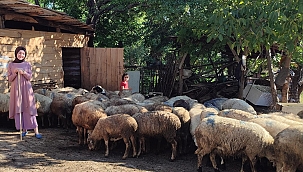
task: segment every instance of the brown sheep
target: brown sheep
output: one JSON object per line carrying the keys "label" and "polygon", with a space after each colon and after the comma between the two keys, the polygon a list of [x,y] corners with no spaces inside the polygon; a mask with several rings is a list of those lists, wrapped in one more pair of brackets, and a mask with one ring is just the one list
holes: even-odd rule
{"label": "brown sheep", "polygon": [[107,117],[107,116],[102,107],[98,105],[93,103],[95,101],[90,100],[76,105],[75,106],[73,110],[72,116],[72,120],[73,124],[77,127],[77,130],[79,138],[79,144],[81,145],[86,144],[86,136],[87,130],[93,130],[99,119],[103,117]]}
{"label": "brown sheep", "polygon": [[118,138],[122,138],[126,146],[125,152],[122,158],[122,159],[126,159],[128,156],[130,148],[130,140],[133,148],[133,157],[137,156],[136,155],[136,150],[135,131],[137,130],[138,126],[136,121],[134,118],[127,114],[117,114],[115,115],[109,116],[104,118],[100,118],[97,123],[93,131],[88,137],[88,146],[90,150],[93,150],[97,148],[97,145],[100,140],[104,139],[106,149],[105,153],[105,157],[108,157],[109,153],[109,146],[108,148],[110,138],[116,139]]}
{"label": "brown sheep", "polygon": [[177,142],[176,139],[177,132],[181,127],[181,123],[179,117],[174,114],[169,112],[161,111],[148,111],[150,112],[138,113],[132,116],[136,119],[136,120],[138,124],[138,128],[136,134],[138,136],[140,145],[139,146],[137,157],[140,156],[143,146],[143,152],[145,152],[145,137],[149,137],[162,136],[171,144],[172,148],[171,162],[172,161],[174,161],[176,157]]}

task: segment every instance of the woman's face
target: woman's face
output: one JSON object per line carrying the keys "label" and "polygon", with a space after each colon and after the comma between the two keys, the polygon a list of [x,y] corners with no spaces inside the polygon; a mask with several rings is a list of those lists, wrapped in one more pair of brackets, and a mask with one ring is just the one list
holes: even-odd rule
{"label": "woman's face", "polygon": [[24,60],[25,56],[25,51],[24,50],[20,50],[17,54],[17,58],[20,60]]}

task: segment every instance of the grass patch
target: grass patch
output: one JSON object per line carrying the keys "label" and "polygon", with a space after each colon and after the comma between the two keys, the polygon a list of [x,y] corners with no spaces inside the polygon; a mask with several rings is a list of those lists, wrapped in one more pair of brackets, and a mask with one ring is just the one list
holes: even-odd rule
{"label": "grass patch", "polygon": [[300,96],[300,103],[303,103],[303,91]]}

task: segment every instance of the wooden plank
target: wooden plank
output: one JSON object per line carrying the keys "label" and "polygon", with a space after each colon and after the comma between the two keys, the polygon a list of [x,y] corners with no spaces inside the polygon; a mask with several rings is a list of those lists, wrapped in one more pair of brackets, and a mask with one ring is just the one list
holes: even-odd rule
{"label": "wooden plank", "polygon": [[93,48],[91,49],[90,50],[90,56],[89,54],[90,60],[90,64],[89,68],[90,76],[90,90],[96,83],[96,76],[97,78],[96,73],[96,50],[97,49]]}
{"label": "wooden plank", "polygon": [[112,89],[114,89],[111,91],[118,90],[116,89],[117,87],[117,80],[118,70],[117,65],[118,59],[117,61],[118,57],[118,52],[117,48],[111,48],[111,58],[110,56],[111,62],[112,73],[111,76],[111,80],[110,84]]}
{"label": "wooden plank", "polygon": [[101,54],[101,60],[100,64],[101,68],[101,84],[102,84],[101,86],[105,88],[107,90],[108,90],[107,83],[107,72],[108,68],[107,64],[106,49],[104,48],[100,48]]}
{"label": "wooden plank", "polygon": [[89,52],[89,48],[87,47],[85,47],[81,49],[81,86],[82,88],[89,89],[89,84],[90,74],[89,70],[90,58],[88,56]]}
{"label": "wooden plank", "polygon": [[105,48],[105,56],[107,60],[106,61],[107,68],[106,75],[106,88],[111,91],[113,91],[113,89],[110,84],[111,77],[112,73],[111,62],[111,53],[110,48]]}
{"label": "wooden plank", "polygon": [[95,84],[97,85],[101,85],[102,87],[102,81],[101,83],[102,75],[101,69],[102,67],[102,52],[99,48],[95,48],[96,54],[96,80]]}
{"label": "wooden plank", "polygon": [[21,38],[22,36],[21,32],[19,31],[21,30],[13,29],[0,29],[0,36],[8,36],[12,38]]}
{"label": "wooden plank", "polygon": [[118,71],[117,78],[117,90],[119,90],[119,86],[122,78],[121,78],[124,72],[124,50],[123,48],[119,48],[118,50],[118,54],[117,67]]}

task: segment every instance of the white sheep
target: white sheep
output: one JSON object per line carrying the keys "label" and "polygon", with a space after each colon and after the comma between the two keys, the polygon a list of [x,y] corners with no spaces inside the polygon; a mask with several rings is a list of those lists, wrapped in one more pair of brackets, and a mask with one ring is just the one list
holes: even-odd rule
{"label": "white sheep", "polygon": [[278,133],[275,139],[274,144],[276,159],[275,158],[276,166],[276,171],[279,172],[294,172],[298,169],[299,170],[303,170],[303,150],[302,152],[303,144],[303,125],[295,125],[289,127]]}
{"label": "white sheep", "polygon": [[198,101],[187,96],[175,96],[177,97],[173,97],[163,103],[172,107],[173,107],[174,102],[176,102],[176,101],[181,99],[186,101],[189,105],[190,109],[193,105],[193,104],[198,102]]}
{"label": "white sheep", "polygon": [[257,124],[258,124],[264,128],[273,136],[274,139],[276,135],[283,130],[288,127],[289,127],[289,125],[269,118],[254,118],[247,121],[249,122],[253,122]]}
{"label": "white sheep", "polygon": [[268,114],[282,116],[288,119],[289,119],[299,122],[303,123],[303,119],[302,119],[297,115],[292,113],[286,112],[273,112]]}
{"label": "white sheep", "polygon": [[255,171],[254,166],[256,161],[256,157],[266,157],[271,160],[273,159],[273,152],[271,152],[274,139],[264,128],[259,125],[252,122],[247,122],[229,118],[214,115],[203,119],[200,124],[196,129],[195,134],[197,142],[198,147],[195,153],[198,157],[198,170],[202,169],[201,165],[202,163],[202,159],[206,154],[210,154],[210,158],[214,169],[218,171],[218,168],[215,159],[215,155],[217,154],[222,157],[234,156],[241,155],[246,155],[242,157],[242,166],[241,171],[243,171],[243,164],[247,157],[251,163],[252,171]]}
{"label": "white sheep", "polygon": [[207,108],[202,104],[197,102],[194,102],[190,108],[190,110],[193,108],[203,109]]}
{"label": "white sheep", "polygon": [[240,120],[247,121],[251,119],[258,118],[258,116],[257,115],[253,115],[253,114],[242,110],[234,109],[225,109],[221,111],[218,114],[218,116],[226,117]]}
{"label": "white sheep", "polygon": [[253,107],[243,100],[235,98],[231,99],[229,99],[225,101],[224,102],[222,106],[222,109],[237,109],[252,113],[252,114],[257,115],[257,113]]}
{"label": "white sheep", "polygon": [[110,106],[105,109],[105,111],[108,116],[116,114],[122,114],[122,113],[131,115],[131,116],[135,114],[136,113],[143,112],[147,112],[148,110],[143,107],[140,106],[135,104],[122,104],[124,105],[114,106]]}
{"label": "white sheep", "polygon": [[133,93],[133,94],[127,97],[123,98],[124,99],[132,101],[135,103],[142,103],[145,99],[144,95],[143,95],[140,93]]}
{"label": "white sheep", "polygon": [[218,113],[217,109],[211,108],[193,108],[189,111],[190,117],[190,132],[193,140],[196,146],[197,146],[195,135],[195,131],[197,127],[201,122],[201,120],[205,118],[213,115],[217,115]]}
{"label": "white sheep", "polygon": [[257,116],[260,118],[269,118],[283,123],[286,124],[291,125],[289,126],[296,125],[303,125],[303,123],[289,119],[282,116],[276,115],[270,113],[268,114],[261,114]]}
{"label": "white sheep", "polygon": [[226,100],[229,100],[226,98],[215,98],[210,100],[209,100],[203,103],[205,107],[214,108],[218,109],[218,111],[221,111],[223,109],[223,105]]}
{"label": "white sheep", "polygon": [[87,139],[86,138],[87,130],[93,130],[99,119],[99,118],[106,117],[108,117],[107,116],[103,108],[100,106],[92,102],[95,102],[91,100],[75,105],[72,115],[72,120],[73,124],[77,127],[77,130],[79,138],[79,144],[81,145],[86,144]]}
{"label": "white sheep", "polygon": [[130,140],[133,148],[133,157],[137,156],[136,155],[136,147],[135,132],[139,126],[134,118],[127,114],[117,114],[115,115],[114,115],[102,118],[99,119],[94,129],[91,134],[88,135],[88,137],[87,141],[89,149],[92,150],[96,149],[99,141],[103,139],[104,139],[106,149],[105,153],[105,157],[108,157],[109,153],[109,147],[108,147],[110,138],[114,138],[112,139],[122,138],[126,146],[124,154],[122,158],[122,159],[126,159],[128,156],[130,148]]}
{"label": "white sheep", "polygon": [[138,126],[138,130],[137,128],[136,134],[139,139],[139,148],[137,156],[140,156],[143,147],[143,152],[145,152],[145,137],[149,137],[162,136],[166,139],[166,141],[170,143],[172,147],[172,152],[170,160],[173,161],[175,160],[177,151],[177,143],[176,139],[177,131],[178,130],[180,129],[181,125],[180,119],[174,114],[169,112],[163,111],[148,111],[150,112],[138,113],[137,113],[132,116],[136,119]]}
{"label": "white sheep", "polygon": [[36,104],[36,105],[38,116],[40,116],[42,120],[42,126],[44,126],[44,121],[45,117],[47,117],[49,125],[50,126],[51,126],[50,113],[51,113],[50,106],[52,102],[52,99],[46,96],[36,93],[34,93]]}

